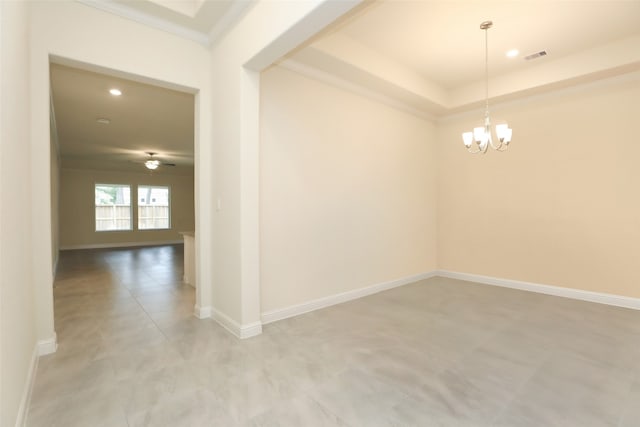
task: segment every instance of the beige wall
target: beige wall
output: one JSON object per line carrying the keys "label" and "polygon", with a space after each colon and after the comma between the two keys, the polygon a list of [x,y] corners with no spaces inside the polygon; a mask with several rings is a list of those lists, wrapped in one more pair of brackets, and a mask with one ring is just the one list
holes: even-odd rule
{"label": "beige wall", "polygon": [[21,401],[26,391],[29,368],[36,345],[36,327],[34,303],[32,268],[30,175],[29,118],[29,84],[25,76],[29,75],[28,48],[29,44],[26,3],[18,2],[0,2],[0,73],[2,77],[0,89],[0,427],[15,426]]}
{"label": "beige wall", "polygon": [[[61,173],[60,198],[60,243],[62,249],[84,246],[131,243],[181,241],[180,231],[194,231],[194,176],[183,176],[158,173],[132,173],[62,168]],[[137,209],[133,209],[134,231],[95,232],[95,204],[94,187],[96,183],[105,184],[130,184],[132,193],[132,204],[136,202],[136,189],[138,185],[158,185],[170,187],[171,207],[171,230],[137,230]]]}
{"label": "beige wall", "polygon": [[610,82],[577,88],[511,105],[491,115],[507,120],[514,130],[513,145],[506,153],[490,152],[483,157],[465,154],[460,133],[471,128],[480,114],[439,124],[438,129],[439,192],[438,197],[438,243],[439,265],[442,269],[640,298],[638,259],[640,252],[640,199],[638,195],[640,179],[638,131],[640,88],[640,76],[636,74]]}
{"label": "beige wall", "polygon": [[271,67],[261,77],[260,218],[260,257],[262,312],[289,307],[315,299],[422,273],[436,269],[436,146],[434,125],[427,121],[279,67]]}
{"label": "beige wall", "polygon": [[258,175],[259,127],[259,72],[354,6],[359,0],[330,1],[324,0],[309,0],[297,2],[257,1],[234,27],[213,45],[211,54],[212,68],[215,72],[212,79],[212,144],[214,164],[213,169],[213,200],[220,200],[220,207],[213,216],[213,293],[211,301],[216,318],[228,319],[228,324],[256,332],[261,318],[259,268],[259,179]]}

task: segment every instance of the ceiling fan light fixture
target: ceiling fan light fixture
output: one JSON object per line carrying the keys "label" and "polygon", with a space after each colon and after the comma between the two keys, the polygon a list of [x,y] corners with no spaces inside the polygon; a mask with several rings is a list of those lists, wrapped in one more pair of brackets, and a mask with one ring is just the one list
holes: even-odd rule
{"label": "ceiling fan light fixture", "polygon": [[152,159],[145,161],[145,165],[148,169],[153,170],[157,169],[160,163],[158,160],[150,160]]}
{"label": "ceiling fan light fixture", "polygon": [[113,88],[109,90],[109,93],[114,96],[120,96],[122,95],[122,91],[116,88]]}

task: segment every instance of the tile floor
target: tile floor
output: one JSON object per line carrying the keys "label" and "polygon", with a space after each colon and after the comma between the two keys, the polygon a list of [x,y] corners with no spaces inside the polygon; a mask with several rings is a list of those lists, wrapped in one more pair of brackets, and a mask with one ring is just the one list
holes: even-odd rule
{"label": "tile floor", "polygon": [[193,318],[194,290],[181,282],[182,254],[180,245],[151,248],[62,252],[54,289],[56,328],[59,340],[59,352],[40,359],[27,426],[132,426],[428,426],[577,426],[640,426],[640,312],[441,278],[435,278],[265,326],[263,335],[240,342],[212,321]]}

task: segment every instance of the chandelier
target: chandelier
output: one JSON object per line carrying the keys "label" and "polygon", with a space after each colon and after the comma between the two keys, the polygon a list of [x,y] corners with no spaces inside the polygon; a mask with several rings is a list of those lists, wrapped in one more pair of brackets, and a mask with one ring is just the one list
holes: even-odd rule
{"label": "chandelier", "polygon": [[480,24],[480,29],[485,30],[485,116],[482,125],[475,127],[472,132],[466,132],[462,134],[464,146],[473,154],[481,153],[485,154],[489,146],[498,151],[504,151],[507,149],[512,137],[512,130],[505,122],[495,125],[496,137],[495,141],[492,135],[491,125],[491,121],[489,113],[489,96],[488,87],[489,83],[488,70],[488,30],[493,25],[492,21],[485,21]]}

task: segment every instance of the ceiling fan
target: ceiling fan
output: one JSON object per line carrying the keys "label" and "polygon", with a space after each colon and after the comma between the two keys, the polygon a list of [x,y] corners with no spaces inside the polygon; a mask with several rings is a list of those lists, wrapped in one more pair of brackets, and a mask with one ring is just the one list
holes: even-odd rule
{"label": "ceiling fan", "polygon": [[145,167],[151,170],[155,170],[156,169],[160,166],[172,166],[170,167],[177,166],[173,163],[165,162],[160,159],[156,157],[153,157],[158,153],[152,152],[145,152],[148,156],[144,163]]}

